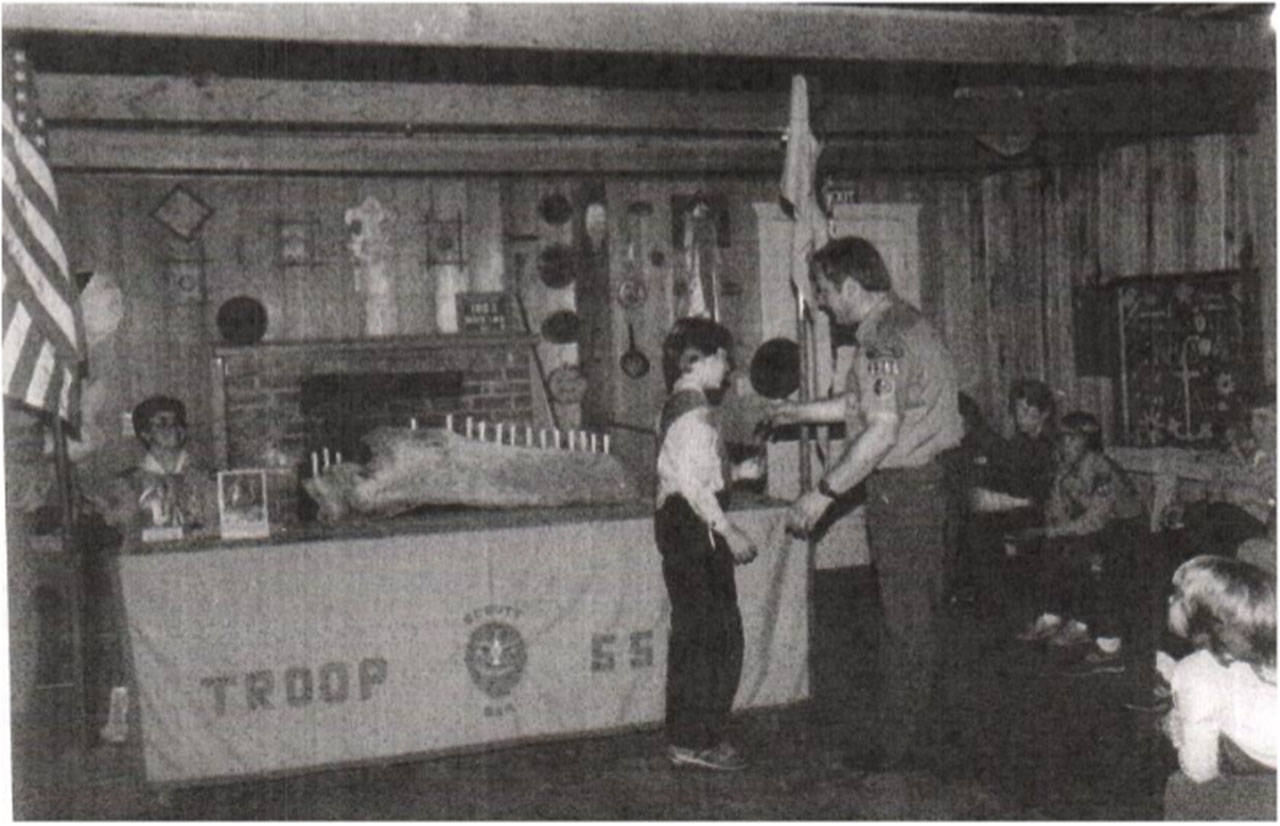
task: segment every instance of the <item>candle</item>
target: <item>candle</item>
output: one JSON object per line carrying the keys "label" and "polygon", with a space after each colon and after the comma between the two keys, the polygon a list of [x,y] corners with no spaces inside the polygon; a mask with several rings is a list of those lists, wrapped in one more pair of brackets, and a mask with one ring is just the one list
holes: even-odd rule
{"label": "candle", "polygon": [[603,437],[603,451],[606,455],[610,453],[610,435],[606,433]]}
{"label": "candle", "polygon": [[446,414],[445,421],[445,426],[446,430],[452,432],[453,428],[453,414]]}
{"label": "candle", "polygon": [[532,429],[530,425],[525,427],[526,437],[526,447],[532,447],[533,443]]}
{"label": "candle", "polygon": [[554,446],[557,450],[561,448],[561,432],[557,429],[553,431],[554,435]]}
{"label": "candle", "polygon": [[503,440],[503,432],[504,424],[500,422],[496,425],[496,438],[495,440],[497,444],[501,445]]}
{"label": "candle", "polygon": [[471,416],[467,416],[465,420],[465,436],[469,439],[473,437],[473,419]]}
{"label": "candle", "polygon": [[410,418],[410,430],[417,430],[417,418]]}
{"label": "candle", "polygon": [[567,435],[567,447],[569,451],[574,451],[576,442],[576,431],[570,430]]}
{"label": "candle", "polygon": [[593,433],[590,436],[590,452],[597,452],[597,434]]}
{"label": "candle", "polygon": [[539,429],[539,435],[540,447],[545,450],[547,446],[547,433],[545,428]]}
{"label": "candle", "polygon": [[330,465],[330,455],[328,447],[323,447],[323,466],[327,469]]}
{"label": "candle", "polygon": [[478,424],[478,438],[481,442],[485,440],[486,432],[486,422],[481,420]]}
{"label": "candle", "polygon": [[342,464],[342,456],[340,451],[335,451],[335,456],[334,458],[335,464]]}
{"label": "candle", "polygon": [[316,452],[312,451],[311,453],[311,457],[312,477],[319,477],[319,458]]}

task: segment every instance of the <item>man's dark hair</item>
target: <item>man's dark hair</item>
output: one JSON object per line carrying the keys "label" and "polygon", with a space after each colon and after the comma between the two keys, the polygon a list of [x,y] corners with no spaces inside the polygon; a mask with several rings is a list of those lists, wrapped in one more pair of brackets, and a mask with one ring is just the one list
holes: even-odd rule
{"label": "man's dark hair", "polygon": [[712,355],[721,347],[731,354],[733,343],[732,335],[728,329],[717,322],[705,317],[690,317],[677,320],[663,342],[662,363],[664,378],[669,392],[684,370],[690,350],[706,357]]}
{"label": "man's dark hair", "polygon": [[889,273],[882,257],[874,245],[861,237],[847,236],[832,240],[812,255],[810,263],[812,277],[820,275],[832,282],[838,289],[847,278],[852,278],[865,290],[872,292],[891,291],[892,285]]}
{"label": "man's dark hair", "polygon": [[1047,413],[1051,422],[1056,412],[1056,403],[1052,392],[1048,385],[1042,381],[1031,379],[1018,379],[1013,382],[1009,392],[1009,411],[1014,411],[1017,401],[1022,400],[1028,405],[1035,408],[1042,413]]}
{"label": "man's dark hair", "polygon": [[171,397],[160,395],[156,395],[148,398],[138,404],[132,412],[132,424],[135,435],[146,444],[147,439],[145,434],[149,431],[152,419],[161,412],[170,412],[174,414],[177,424],[185,430],[187,426],[185,406],[181,401]]}

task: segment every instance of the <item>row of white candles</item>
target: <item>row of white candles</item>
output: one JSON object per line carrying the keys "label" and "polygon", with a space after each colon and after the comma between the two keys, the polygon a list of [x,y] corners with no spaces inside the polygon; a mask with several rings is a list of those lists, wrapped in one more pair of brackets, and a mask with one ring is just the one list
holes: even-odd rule
{"label": "row of white candles", "polygon": [[[611,448],[610,435],[571,430],[545,429],[538,429],[537,446],[542,449],[566,449],[573,451],[610,453]],[[311,456],[312,476],[319,476],[322,469],[328,469],[331,464],[342,464],[342,453],[334,450],[332,457],[329,448],[325,447],[320,452],[312,451]],[[495,443],[518,446],[521,426],[498,422],[492,428]],[[465,420],[465,437],[487,442],[490,430],[489,423],[483,420],[477,421],[469,415]],[[530,426],[523,426],[524,446],[531,447],[535,446],[534,429]],[[446,414],[445,430],[453,431],[453,414]],[[416,418],[410,418],[410,430],[418,430],[418,422]]]}
{"label": "row of white candles", "polygon": [[[574,451],[610,453],[610,435],[577,430],[537,429],[537,446],[542,449],[566,449]],[[499,422],[493,425],[494,443],[520,446],[522,440],[525,447],[535,447],[534,431],[533,427]],[[487,442],[490,423],[467,416],[464,421],[464,436],[469,439],[474,438]],[[445,414],[445,429],[454,432],[454,414]],[[416,430],[419,424],[416,418],[410,420],[410,428]],[[520,439],[522,429],[524,439]]]}

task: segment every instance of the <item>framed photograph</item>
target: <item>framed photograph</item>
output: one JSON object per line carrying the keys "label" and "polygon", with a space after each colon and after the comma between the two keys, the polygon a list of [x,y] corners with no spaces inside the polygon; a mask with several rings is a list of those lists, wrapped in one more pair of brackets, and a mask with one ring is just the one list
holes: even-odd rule
{"label": "framed photograph", "polygon": [[456,295],[459,331],[463,333],[485,333],[504,332],[508,329],[509,307],[509,296],[504,292],[463,292]]}
{"label": "framed photograph", "polygon": [[463,222],[461,217],[441,221],[428,216],[426,223],[426,255],[428,267],[444,265],[465,265],[465,255],[463,241]]}
{"label": "framed photograph", "polygon": [[213,214],[214,210],[189,191],[180,185],[176,185],[166,195],[152,212],[152,216],[177,236],[188,241],[195,237],[203,225]]}
{"label": "framed photograph", "polygon": [[265,538],[270,535],[267,476],[265,469],[222,471],[218,472],[218,500],[220,519],[220,534],[223,539]]}

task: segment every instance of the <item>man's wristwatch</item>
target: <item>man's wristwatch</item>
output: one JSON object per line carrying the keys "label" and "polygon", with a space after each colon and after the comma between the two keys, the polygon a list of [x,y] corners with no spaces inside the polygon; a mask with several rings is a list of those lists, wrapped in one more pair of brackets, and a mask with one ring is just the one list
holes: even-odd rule
{"label": "man's wristwatch", "polygon": [[839,496],[830,486],[825,478],[820,478],[817,484],[816,488],[818,492],[827,497],[833,499],[837,499]]}

